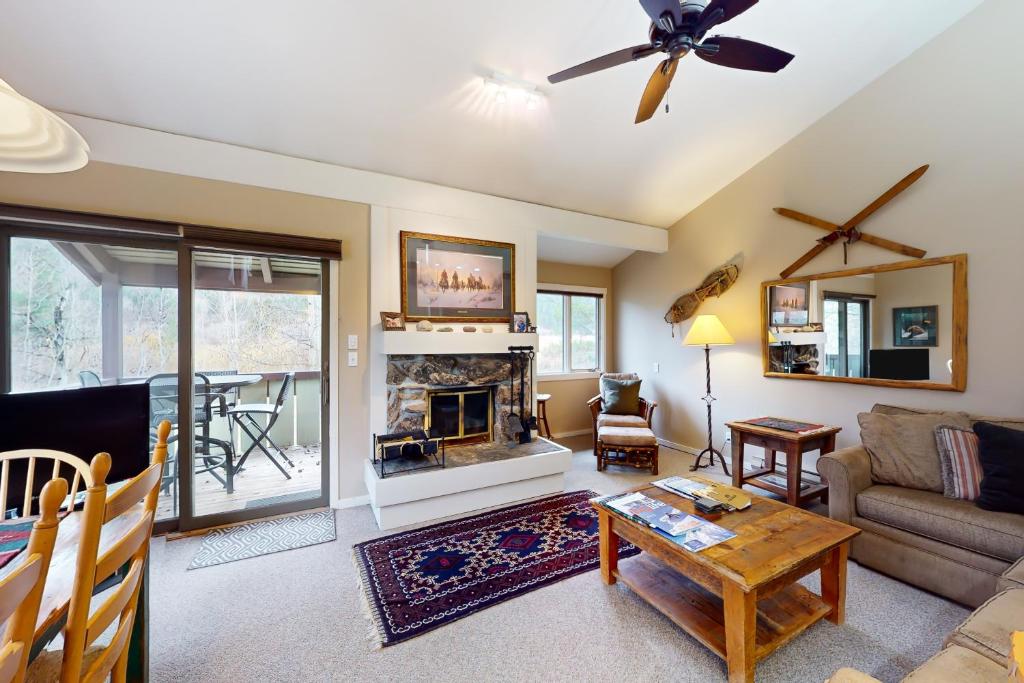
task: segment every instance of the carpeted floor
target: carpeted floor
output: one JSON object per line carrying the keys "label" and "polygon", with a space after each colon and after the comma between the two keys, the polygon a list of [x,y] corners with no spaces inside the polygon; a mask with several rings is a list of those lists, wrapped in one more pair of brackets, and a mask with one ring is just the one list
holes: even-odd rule
{"label": "carpeted floor", "polygon": [[[622,586],[604,587],[596,570],[540,589],[390,648],[374,649],[369,623],[361,610],[350,546],[380,535],[368,506],[337,512],[337,541],[189,572],[185,570],[202,541],[198,538],[153,543],[151,581],[151,677],[153,681],[409,681],[614,681],[637,680],[710,682],[725,680],[724,663]],[[969,610],[851,563],[848,582],[847,624],[842,627],[820,622],[758,666],[757,679],[763,682],[820,682],[841,666],[855,666],[886,681],[897,680],[937,651],[945,635],[967,616]],[[651,480],[647,473],[615,468],[598,474],[589,449],[576,452],[566,490],[589,488],[606,494]],[[693,457],[663,449],[661,475],[682,474]],[[590,449],[587,438],[566,441],[573,448]]]}

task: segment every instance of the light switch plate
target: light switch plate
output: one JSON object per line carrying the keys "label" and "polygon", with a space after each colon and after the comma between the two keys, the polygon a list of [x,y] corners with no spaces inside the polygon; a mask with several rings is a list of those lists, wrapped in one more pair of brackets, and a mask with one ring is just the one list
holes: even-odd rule
{"label": "light switch plate", "polygon": [[349,350],[354,350],[358,349],[358,335],[352,334],[348,335],[347,346]]}
{"label": "light switch plate", "polygon": [[348,363],[347,363],[349,367],[356,367],[358,364],[358,353],[355,351],[350,351],[348,354]]}
{"label": "light switch plate", "polygon": [[658,362],[654,362],[653,365],[653,369],[654,373],[659,373],[660,371],[660,363]]}

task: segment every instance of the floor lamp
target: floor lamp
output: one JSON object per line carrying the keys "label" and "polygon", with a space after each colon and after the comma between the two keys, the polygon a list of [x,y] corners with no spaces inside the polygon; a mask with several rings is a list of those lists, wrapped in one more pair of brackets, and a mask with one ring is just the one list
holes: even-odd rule
{"label": "floor lamp", "polygon": [[[681,344],[685,346],[703,346],[705,351],[706,371],[706,394],[702,399],[707,405],[707,420],[708,438],[707,447],[698,454],[694,463],[690,468],[691,472],[703,467],[713,466],[715,461],[715,455],[719,456],[725,474],[729,476],[729,472],[726,460],[722,453],[713,447],[712,403],[716,400],[711,391],[710,346],[731,345],[736,342],[716,315],[699,315]],[[708,457],[708,463],[702,466],[701,462],[706,453]]]}

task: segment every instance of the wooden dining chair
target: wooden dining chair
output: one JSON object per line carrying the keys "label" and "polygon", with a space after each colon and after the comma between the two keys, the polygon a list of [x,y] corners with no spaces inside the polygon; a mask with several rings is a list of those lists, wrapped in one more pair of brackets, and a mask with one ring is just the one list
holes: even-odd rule
{"label": "wooden dining chair", "polygon": [[41,514],[34,524],[24,554],[24,560],[0,581],[0,623],[8,622],[0,642],[0,683],[20,682],[24,680],[46,578],[57,535],[60,508],[68,492],[67,482],[62,479],[53,479],[43,487],[40,497]]}
{"label": "wooden dining chair", "polygon": [[[167,438],[171,428],[170,422],[164,420],[157,428],[157,440],[149,467],[108,497],[106,480],[111,464],[110,454],[100,453],[92,460],[91,469],[94,484],[86,490],[75,573],[64,636],[63,651],[43,651],[28,669],[28,681],[59,681],[63,683],[97,683],[111,678],[115,683],[125,681],[129,644],[155,516],[163,468],[167,455]],[[124,577],[118,585],[99,595],[105,598],[95,610],[91,609],[94,590],[123,569]],[[116,620],[117,624],[109,643],[100,646],[96,641]],[[104,530],[116,525],[119,529],[113,543],[103,543]]]}
{"label": "wooden dining chair", "polygon": [[[85,491],[94,484],[89,464],[74,455],[60,451],[45,449],[21,449],[12,451],[0,452],[0,514],[5,519],[8,512],[14,512],[16,517],[25,518],[33,516],[34,505],[39,499],[36,493],[39,482],[43,481],[42,477],[46,475],[48,481],[55,479],[70,479],[70,496],[69,509],[73,509],[75,496],[81,491]],[[8,496],[21,494],[21,505],[15,508],[8,508]]]}

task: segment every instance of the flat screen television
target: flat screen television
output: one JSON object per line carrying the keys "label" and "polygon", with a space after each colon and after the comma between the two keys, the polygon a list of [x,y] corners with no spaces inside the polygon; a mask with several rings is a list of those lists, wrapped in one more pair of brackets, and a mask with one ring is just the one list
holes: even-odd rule
{"label": "flat screen television", "polygon": [[869,355],[869,374],[870,378],[905,380],[930,380],[929,348],[915,348],[913,349],[871,349]]}
{"label": "flat screen television", "polygon": [[[70,453],[88,462],[99,452],[109,452],[112,462],[111,471],[107,478],[107,484],[128,479],[138,474],[148,466],[150,459],[149,428],[149,394],[147,384],[138,384],[24,393],[0,394],[0,452],[28,448],[40,448],[58,450]],[[8,503],[15,499],[20,503],[25,484],[25,464],[14,461],[10,470],[8,492]],[[38,478],[34,485],[37,494],[45,483],[46,477]],[[63,469],[62,476],[70,476]]]}

